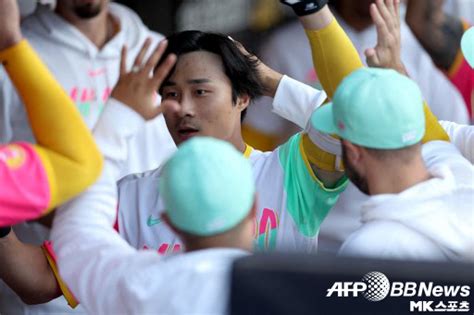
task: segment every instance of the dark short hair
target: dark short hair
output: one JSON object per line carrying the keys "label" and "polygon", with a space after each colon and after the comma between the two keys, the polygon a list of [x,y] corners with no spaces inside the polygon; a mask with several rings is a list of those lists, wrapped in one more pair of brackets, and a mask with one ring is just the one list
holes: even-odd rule
{"label": "dark short hair", "polygon": [[[258,71],[258,60],[252,56],[248,56],[241,52],[236,43],[223,34],[203,32],[194,30],[176,33],[168,37],[168,46],[161,60],[161,63],[171,53],[178,56],[188,53],[198,51],[205,51],[216,54],[221,57],[226,75],[230,80],[232,87],[232,102],[235,104],[239,96],[248,95],[251,101],[262,95],[265,90]],[[241,120],[243,120],[246,114],[246,109],[242,113]],[[165,83],[174,71],[174,68],[165,80]],[[160,93],[162,92],[160,87]]]}
{"label": "dark short hair", "polygon": [[399,149],[376,149],[364,147],[365,150],[372,156],[380,161],[387,161],[387,162],[395,160],[405,163],[411,162],[417,155],[421,149],[421,143],[416,143],[416,144],[406,147]]}

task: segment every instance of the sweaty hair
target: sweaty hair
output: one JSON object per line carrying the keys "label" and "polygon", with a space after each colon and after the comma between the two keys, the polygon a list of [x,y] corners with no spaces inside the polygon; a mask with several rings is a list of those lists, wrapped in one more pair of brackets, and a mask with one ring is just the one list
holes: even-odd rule
{"label": "sweaty hair", "polygon": [[[264,87],[257,70],[258,64],[257,59],[242,53],[233,41],[226,36],[221,34],[196,31],[183,31],[172,35],[167,38],[168,42],[168,46],[160,62],[163,62],[170,53],[175,54],[178,58],[184,54],[197,51],[204,51],[216,54],[221,58],[224,68],[224,72],[231,82],[232,88],[232,102],[235,104],[239,96],[248,95],[251,101],[257,97],[263,95]],[[242,112],[241,121],[245,118],[246,109]],[[168,81],[170,76],[175,71],[173,69],[164,82]],[[160,87],[160,93],[162,92]]]}

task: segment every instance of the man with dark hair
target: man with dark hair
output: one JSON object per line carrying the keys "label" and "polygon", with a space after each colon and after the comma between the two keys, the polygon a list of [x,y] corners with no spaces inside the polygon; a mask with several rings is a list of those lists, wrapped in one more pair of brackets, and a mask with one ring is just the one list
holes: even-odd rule
{"label": "man with dark hair", "polygon": [[[164,101],[175,101],[175,106],[170,106],[164,111],[165,120],[173,140],[178,146],[193,136],[207,136],[227,141],[248,158],[253,166],[256,184],[259,195],[256,220],[256,248],[260,250],[279,250],[311,252],[316,249],[319,226],[347,183],[343,176],[340,160],[314,143],[310,135],[312,128],[309,124],[306,132],[297,134],[284,145],[275,151],[264,153],[253,149],[244,142],[241,131],[241,121],[243,114],[254,97],[262,93],[276,97],[275,108],[290,106],[292,97],[299,94],[298,89],[313,89],[303,85],[294,90],[285,89],[291,79],[265,67],[256,58],[244,53],[234,41],[223,35],[191,31],[187,31],[168,37],[169,45],[164,55],[174,54],[178,56],[177,64],[159,89]],[[182,246],[180,239],[165,225],[161,224],[159,218],[164,209],[161,193],[158,189],[161,175],[161,168],[141,175],[130,175],[119,181],[118,232],[135,248],[153,248],[163,254],[180,250]],[[326,97],[325,92],[319,92],[307,100],[313,108],[321,105]],[[129,97],[122,102],[133,102],[133,87],[123,85],[124,90],[117,89],[119,94]],[[342,73],[346,73],[353,69],[341,64]],[[311,110],[299,119],[308,122]],[[326,165],[338,171],[325,171]]]}
{"label": "man with dark hair", "polygon": [[[160,258],[155,252],[135,250],[152,246],[163,254],[179,249],[183,240],[187,251],[215,246],[300,251],[315,250],[319,224],[346,182],[338,178],[341,172],[334,174],[320,167],[340,169],[340,155],[324,152],[315,142],[329,150],[341,148],[338,140],[318,134],[309,120],[314,108],[307,104],[318,104],[318,92],[278,74],[258,64],[267,93],[275,97],[275,107],[278,112],[290,116],[299,123],[308,122],[307,132],[295,135],[289,142],[273,152],[262,153],[248,147],[240,136],[240,115],[250,102],[249,94],[239,94],[233,103],[232,85],[225,73],[225,57],[199,48],[182,54],[178,48],[167,49],[165,65],[174,57],[173,50],[179,54],[175,67],[167,74],[160,67],[151,80],[148,61],[140,71],[128,73],[124,63],[121,68],[121,77],[112,94],[114,102],[106,108],[99,127],[95,132],[106,159],[106,169],[101,180],[85,195],[74,201],[56,219],[53,229],[53,238],[62,275],[74,293],[89,311],[97,313],[149,313],[163,309],[173,309],[175,303],[183,304],[181,294],[185,296],[195,288],[199,295],[191,302],[208,306],[213,303],[221,305],[220,296],[209,294],[209,287],[226,288],[221,283],[227,279],[205,275],[226,275],[218,266],[224,257],[218,255],[211,261],[183,256]],[[113,231],[112,224],[116,216],[116,189],[114,182],[121,164],[127,159],[127,140],[144,121],[137,114],[128,110],[124,103],[133,108],[145,119],[158,111],[154,108],[143,110],[144,103],[150,103],[153,87],[161,85],[164,99],[162,106],[168,126],[183,155],[174,167],[172,161],[163,168],[137,176],[126,177],[119,182],[118,230],[129,246]],[[327,7],[323,5],[318,12],[301,17],[316,56],[316,66],[331,97],[342,78],[362,66],[357,54]],[[207,146],[190,137],[211,136],[225,141],[246,157],[251,165],[253,183],[230,181],[247,173],[236,168],[235,158],[230,158],[216,146]],[[427,110],[427,131],[423,140],[442,139],[445,134],[434,136],[439,129]],[[228,228],[243,218],[243,233],[229,234]],[[197,163],[187,151],[190,147],[202,153],[203,161]],[[132,128],[120,130],[111,127],[126,118]],[[281,104],[282,98],[292,105],[296,98],[305,105],[297,109]],[[246,214],[252,203],[258,222],[254,225]],[[254,185],[257,196],[256,202],[247,189]],[[222,36],[223,47],[236,44]],[[177,233],[162,224],[163,220],[171,223]],[[251,247],[248,236],[253,233],[256,245]],[[204,240],[209,229],[217,234]],[[178,261],[196,262],[182,267]],[[206,282],[204,291],[198,285],[201,281]],[[187,40],[169,44],[176,47]],[[198,33],[186,33],[190,38]],[[217,216],[208,217],[209,211]],[[112,265],[115,272],[109,272]]]}
{"label": "man with dark hair", "polygon": [[[236,44],[225,36],[192,31],[180,33],[169,38],[169,45],[164,55],[177,54],[178,60],[175,67],[160,88],[164,101],[176,101],[165,110],[164,114],[167,125],[175,143],[179,145],[194,136],[208,136],[228,141],[248,158],[252,164],[259,198],[257,205],[255,247],[259,250],[271,250],[312,252],[316,251],[319,226],[346,186],[339,140],[316,131],[310,121],[310,117],[315,107],[320,106],[326,96],[302,84],[291,84],[295,81],[268,68],[257,61],[262,81],[259,85],[254,58],[246,56],[237,49]],[[155,188],[160,184],[161,168],[141,175],[131,175],[124,178],[118,183],[119,197],[117,227],[120,234],[135,248],[152,248],[163,254],[181,250],[182,244],[178,237],[158,220],[164,208],[160,190]],[[303,24],[307,19],[318,22],[305,24],[313,46],[317,69],[321,75],[323,85],[331,98],[341,79],[362,65],[354,48],[334,19],[328,7],[324,6],[314,17],[302,17]],[[250,147],[243,141],[241,130],[241,116],[251,101],[263,88],[265,94],[274,98],[274,110],[284,117],[289,117],[295,122],[306,127],[304,132],[297,134],[273,152],[261,152]],[[448,139],[426,106],[429,129],[424,140],[440,136],[436,139]],[[125,85],[116,92],[124,97],[121,102],[134,102],[134,89],[132,85]],[[293,107],[296,99],[300,99],[309,91],[310,97],[303,97],[304,111]],[[332,37],[320,37],[328,32],[326,28],[332,30]]]}
{"label": "man with dark hair", "polygon": [[[259,61],[249,55],[243,54],[235,43],[227,37],[222,35],[202,32],[198,31],[185,31],[168,37],[169,45],[165,54],[173,53],[179,57],[187,53],[198,51],[207,51],[215,54],[221,57],[225,75],[229,78],[230,83],[232,87],[232,102],[236,105],[238,96],[245,94],[252,100],[260,96],[265,92],[258,71]],[[165,86],[173,86],[172,83],[165,81],[160,90],[161,95]],[[241,120],[244,120],[247,109],[242,111]]]}
{"label": "man with dark hair", "polygon": [[[229,271],[233,260],[248,254],[252,249],[254,220],[256,209],[256,194],[251,165],[244,156],[229,143],[212,138],[196,137],[184,143],[164,166],[159,188],[162,193],[165,209],[161,219],[181,237],[186,247],[186,253],[164,259],[154,252],[135,250],[114,231],[112,224],[116,215],[116,181],[120,172],[120,164],[126,160],[127,153],[122,150],[128,138],[137,132],[137,128],[111,128],[120,118],[131,121],[131,126],[138,126],[160,114],[163,108],[173,107],[174,101],[164,100],[161,107],[156,107],[151,97],[153,93],[161,84],[176,60],[174,54],[167,57],[150,79],[150,72],[163,52],[166,42],[162,42],[140,71],[127,73],[124,63],[121,69],[121,80],[112,93],[114,100],[125,100],[124,87],[132,85],[135,89],[134,101],[127,106],[117,101],[109,103],[94,132],[106,161],[102,177],[90,190],[67,205],[64,214],[56,217],[53,229],[53,237],[62,274],[89,314],[147,314],[159,312],[166,314],[225,314],[229,288],[228,283]],[[70,282],[71,271],[78,282]],[[82,271],[77,272],[78,265]]]}

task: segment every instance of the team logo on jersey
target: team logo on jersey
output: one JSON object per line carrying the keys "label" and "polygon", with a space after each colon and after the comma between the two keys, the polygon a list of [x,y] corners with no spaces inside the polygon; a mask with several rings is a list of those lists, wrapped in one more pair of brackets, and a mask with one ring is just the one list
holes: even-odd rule
{"label": "team logo on jersey", "polygon": [[19,168],[23,165],[24,165],[26,158],[26,154],[25,149],[18,145],[9,145],[0,149],[0,161],[7,165],[10,169],[15,170]]}
{"label": "team logo on jersey", "polygon": [[147,226],[150,227],[151,227],[158,224],[162,222],[162,219],[158,218],[154,218],[152,217],[154,216],[150,215],[147,220]]}

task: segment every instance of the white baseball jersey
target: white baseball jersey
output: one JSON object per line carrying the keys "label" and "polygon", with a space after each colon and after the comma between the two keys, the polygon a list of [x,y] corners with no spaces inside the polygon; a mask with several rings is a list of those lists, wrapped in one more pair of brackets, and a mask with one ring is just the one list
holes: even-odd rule
{"label": "white baseball jersey", "polygon": [[[297,134],[285,144],[272,152],[262,152],[248,147],[245,153],[253,167],[257,191],[257,199],[258,205],[255,226],[255,247],[259,250],[275,250],[309,252],[315,251],[317,247],[317,237],[320,225],[328,212],[337,200],[339,195],[347,185],[345,177],[335,189],[326,189],[313,174],[306,158],[301,148],[301,134]],[[118,228],[119,233],[135,248],[143,248],[156,249],[163,254],[181,250],[182,245],[179,239],[160,219],[165,207],[158,188],[160,178],[161,168],[147,173],[136,175],[130,175],[119,181]],[[186,192],[182,191],[185,199]]]}

